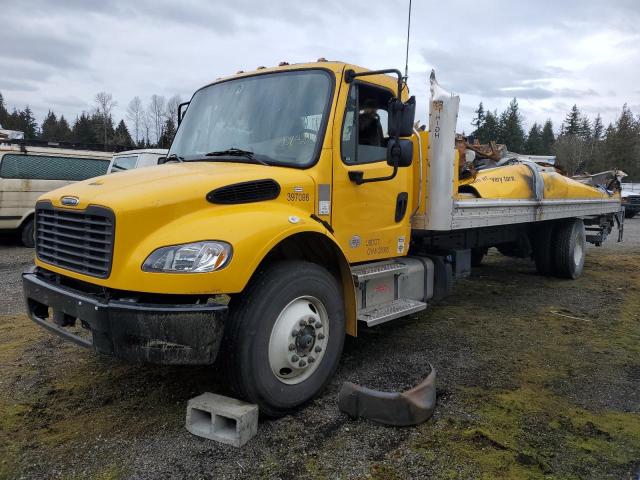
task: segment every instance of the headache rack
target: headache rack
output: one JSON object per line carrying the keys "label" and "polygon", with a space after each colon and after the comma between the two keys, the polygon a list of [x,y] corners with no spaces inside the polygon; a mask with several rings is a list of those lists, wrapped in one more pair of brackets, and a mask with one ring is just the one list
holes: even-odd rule
{"label": "headache rack", "polygon": [[107,278],[110,274],[112,262],[115,231],[115,217],[112,211],[104,207],[90,206],[84,210],[78,210],[55,208],[48,202],[40,202],[36,205],[35,222],[35,242],[37,258],[45,263],[76,272],[99,278]]}

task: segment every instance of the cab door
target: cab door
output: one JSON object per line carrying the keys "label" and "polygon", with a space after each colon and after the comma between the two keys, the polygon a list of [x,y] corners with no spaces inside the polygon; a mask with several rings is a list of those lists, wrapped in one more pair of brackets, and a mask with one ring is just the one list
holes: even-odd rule
{"label": "cab door", "polygon": [[[350,262],[371,261],[406,255],[409,242],[412,189],[412,168],[399,168],[394,179],[357,185],[349,176],[349,172],[362,172],[365,179],[389,176],[394,169],[387,164],[386,145],[388,140],[387,127],[387,116],[388,100],[394,95],[392,90],[373,83],[357,80],[340,88],[339,105],[344,105],[343,115],[336,115],[333,128],[333,168],[332,225],[335,236]],[[371,126],[377,122],[379,126]]]}

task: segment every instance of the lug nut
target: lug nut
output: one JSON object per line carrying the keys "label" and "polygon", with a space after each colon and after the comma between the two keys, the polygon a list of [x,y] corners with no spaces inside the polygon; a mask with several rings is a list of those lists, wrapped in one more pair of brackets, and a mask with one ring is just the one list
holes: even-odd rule
{"label": "lug nut", "polygon": [[301,368],[306,366],[306,362],[303,360],[301,360],[298,365],[300,366],[298,367],[302,367]]}
{"label": "lug nut", "polygon": [[308,357],[308,361],[309,363],[313,363],[315,360],[316,359],[312,357]]}
{"label": "lug nut", "polygon": [[291,361],[295,363],[296,362],[300,359],[299,358],[297,355],[293,355],[291,358]]}
{"label": "lug nut", "polygon": [[315,350],[316,353],[320,353],[322,350],[323,349],[319,346],[316,346],[314,350]]}
{"label": "lug nut", "polygon": [[317,337],[319,340],[323,340],[325,337],[325,335],[321,333],[319,333]]}
{"label": "lug nut", "polygon": [[297,331],[299,330],[294,329],[292,332],[292,336],[295,337],[297,336],[299,332]]}
{"label": "lug nut", "polygon": [[293,344],[289,344],[289,348],[288,346],[289,351],[291,351],[295,350],[296,347],[295,344],[291,343]]}
{"label": "lug nut", "polygon": [[306,326],[306,321],[303,319],[299,321],[299,325],[302,327]]}
{"label": "lug nut", "polygon": [[322,323],[318,321],[315,325],[315,328],[319,329],[322,328]]}

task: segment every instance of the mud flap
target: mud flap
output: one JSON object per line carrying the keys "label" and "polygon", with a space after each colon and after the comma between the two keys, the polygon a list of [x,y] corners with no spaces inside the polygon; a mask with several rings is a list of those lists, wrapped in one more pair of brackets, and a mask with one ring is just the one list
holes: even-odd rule
{"label": "mud flap", "polygon": [[338,398],[338,405],[341,411],[345,412],[352,418],[364,417],[382,424],[397,426],[406,426],[417,425],[424,422],[432,416],[436,403],[436,389],[435,384],[436,372],[431,365],[431,372],[424,381],[411,389],[404,392],[385,392],[373,390],[350,382],[344,382]]}

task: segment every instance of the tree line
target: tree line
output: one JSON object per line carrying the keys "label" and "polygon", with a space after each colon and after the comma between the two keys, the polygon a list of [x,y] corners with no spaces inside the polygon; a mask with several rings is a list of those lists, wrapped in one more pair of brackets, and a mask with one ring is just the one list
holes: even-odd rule
{"label": "tree line", "polygon": [[[534,122],[527,134],[524,128],[524,120],[515,97],[503,112],[485,110],[482,102],[478,105],[472,124],[475,128],[471,135],[483,143],[494,141],[505,144],[510,151],[533,155],[556,155],[556,164],[571,174],[583,172],[595,172],[616,168],[626,171],[630,179],[640,180],[640,116],[636,117],[625,103],[615,122],[605,128],[599,114],[592,119],[582,113],[576,104],[568,112],[557,134],[550,118],[543,123]],[[146,105],[137,95],[127,104],[126,117],[128,125],[123,118],[115,125],[112,113],[117,104],[110,93],[100,92],[94,97],[94,108],[80,113],[71,124],[63,115],[57,115],[50,110],[41,124],[38,124],[31,109],[27,106],[22,110],[15,109],[9,114],[0,92],[0,124],[4,128],[24,132],[25,138],[51,141],[109,145],[127,148],[169,147],[176,132],[180,97],[176,95],[169,98],[153,94]]]}
{"label": "tree line", "polygon": [[535,122],[526,134],[523,124],[523,117],[519,109],[517,99],[514,98],[503,112],[486,111],[481,101],[471,124],[476,128],[471,134],[482,143],[493,141],[507,145],[508,151],[532,155],[556,155],[556,164],[570,174],[589,172],[594,173],[614,168],[622,170],[629,175],[629,179],[640,180],[640,116],[635,116],[629,107],[625,104],[616,120],[605,128],[600,115],[590,118],[582,113],[576,104],[567,113],[556,137],[552,121],[548,119],[542,124]]}
{"label": "tree line", "polygon": [[167,99],[163,96],[153,94],[145,105],[139,96],[134,97],[127,106],[126,117],[128,125],[123,118],[116,124],[113,117],[113,109],[118,105],[111,94],[106,92],[98,92],[94,98],[94,107],[88,111],[82,111],[71,124],[63,115],[58,115],[50,109],[40,125],[28,105],[22,110],[14,109],[10,114],[0,92],[0,126],[5,129],[22,131],[25,138],[55,142],[68,142],[87,145],[102,145],[121,149],[138,148],[169,148],[176,132],[178,115],[178,106],[181,102],[180,96],[175,95]]}

